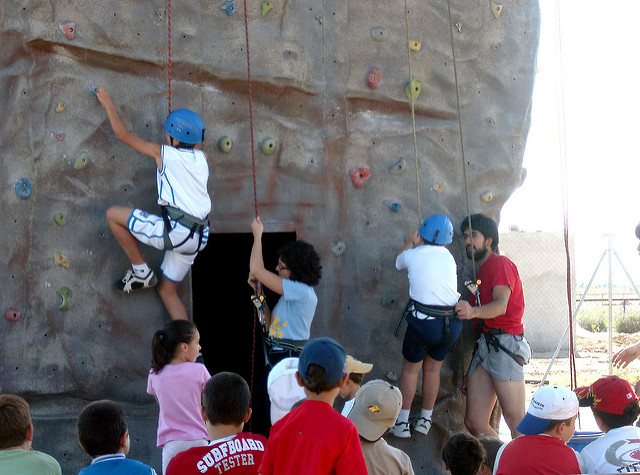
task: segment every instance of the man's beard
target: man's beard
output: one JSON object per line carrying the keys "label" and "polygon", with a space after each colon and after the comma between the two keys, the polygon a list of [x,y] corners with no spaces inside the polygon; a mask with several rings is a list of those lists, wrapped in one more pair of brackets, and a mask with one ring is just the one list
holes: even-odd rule
{"label": "man's beard", "polygon": [[470,259],[472,259],[472,251],[474,260],[478,261],[483,259],[486,255],[487,251],[486,247],[480,250],[476,249],[474,253],[473,251],[473,246],[469,246],[466,250],[467,256]]}

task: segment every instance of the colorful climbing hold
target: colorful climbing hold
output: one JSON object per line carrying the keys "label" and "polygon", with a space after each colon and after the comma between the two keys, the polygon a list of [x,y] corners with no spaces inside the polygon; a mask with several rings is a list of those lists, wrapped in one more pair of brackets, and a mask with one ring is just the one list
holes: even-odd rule
{"label": "colorful climbing hold", "polygon": [[432,189],[437,192],[440,193],[444,191],[445,185],[444,183],[437,183],[432,186]]}
{"label": "colorful climbing hold", "polygon": [[60,296],[62,300],[60,305],[58,307],[59,310],[63,311],[68,310],[70,306],[70,302],[71,292],[69,288],[67,287],[61,287],[61,288],[57,290],[58,295]]}
{"label": "colorful climbing hold", "polygon": [[74,161],[74,167],[76,170],[80,170],[84,168],[88,165],[89,161],[89,155],[87,151],[81,151],[76,157]]}
{"label": "colorful climbing hold", "polygon": [[491,0],[491,6],[493,14],[496,19],[498,19],[502,11],[503,7],[503,5],[495,3],[493,0]]}
{"label": "colorful climbing hold", "polygon": [[276,147],[276,143],[274,139],[269,137],[269,138],[264,139],[261,143],[261,150],[265,155],[269,155],[272,154]]}
{"label": "colorful climbing hold", "polygon": [[390,202],[389,204],[388,202],[388,207],[394,212],[399,212],[402,206],[401,203],[395,202]]}
{"label": "colorful climbing hold", "polygon": [[60,142],[60,141],[64,140],[65,136],[65,133],[62,133],[54,132],[52,130],[51,134],[52,138],[56,141]]}
{"label": "colorful climbing hold", "polygon": [[230,137],[226,136],[224,136],[219,139],[218,146],[221,151],[225,153],[228,153],[232,148],[233,143]]}
{"label": "colorful climbing hold", "polygon": [[406,165],[404,157],[400,157],[393,163],[388,167],[389,172],[394,175],[400,175],[404,173],[406,169]]}
{"label": "colorful climbing hold", "polygon": [[59,29],[64,35],[68,40],[73,40],[75,36],[76,28],[76,22],[70,21],[68,21],[63,23],[58,26]]}
{"label": "colorful climbing hold", "polygon": [[405,90],[406,95],[410,100],[413,96],[413,101],[417,100],[421,90],[423,83],[422,79],[414,77],[406,87]]}
{"label": "colorful climbing hold", "polygon": [[371,35],[375,41],[384,41],[388,36],[388,31],[386,28],[380,27],[375,27],[371,29]]}
{"label": "colorful climbing hold", "polygon": [[60,226],[64,226],[65,224],[65,218],[63,213],[61,212],[57,212],[54,216],[54,221]]}
{"label": "colorful climbing hold", "polygon": [[379,68],[373,68],[368,72],[366,82],[368,87],[372,89],[377,89],[379,84],[379,80],[380,80],[382,74],[382,70]]}
{"label": "colorful climbing hold", "polygon": [[262,7],[262,17],[266,17],[265,16],[273,7],[273,3],[270,1],[267,0],[263,1],[261,5]]}
{"label": "colorful climbing hold", "polygon": [[32,192],[32,186],[27,178],[22,178],[17,181],[15,187],[15,191],[17,195],[20,199],[27,199],[31,196]]}
{"label": "colorful climbing hold", "polygon": [[455,22],[455,26],[459,33],[461,33],[462,29],[462,24],[461,22],[457,22],[456,24]]}
{"label": "colorful climbing hold", "polygon": [[65,102],[63,100],[59,100],[55,111],[57,112],[55,113],[59,113],[63,112],[66,106]]}
{"label": "colorful climbing hold", "polygon": [[219,7],[229,16],[233,15],[235,12],[235,4],[234,0],[227,0]]}
{"label": "colorful climbing hold", "polygon": [[409,46],[410,50],[417,52],[420,51],[421,47],[421,42],[417,41],[409,41]]}
{"label": "colorful climbing hold", "polygon": [[16,322],[20,320],[20,313],[17,309],[13,308],[11,308],[5,312],[4,313],[4,318],[5,318],[11,322]]}
{"label": "colorful climbing hold", "polygon": [[361,188],[365,181],[369,179],[371,175],[371,171],[366,168],[355,168],[351,169],[349,173],[353,184],[356,188]]}
{"label": "colorful climbing hold", "polygon": [[335,241],[331,246],[331,251],[333,255],[337,257],[343,254],[346,249],[346,245],[344,242],[340,241]]}
{"label": "colorful climbing hold", "polygon": [[493,198],[493,195],[491,191],[487,191],[481,195],[481,200],[486,203],[490,202]]}
{"label": "colorful climbing hold", "polygon": [[60,252],[55,252],[54,255],[54,261],[56,265],[56,266],[60,267],[61,266],[67,269],[71,268],[70,267],[70,264],[68,259]]}

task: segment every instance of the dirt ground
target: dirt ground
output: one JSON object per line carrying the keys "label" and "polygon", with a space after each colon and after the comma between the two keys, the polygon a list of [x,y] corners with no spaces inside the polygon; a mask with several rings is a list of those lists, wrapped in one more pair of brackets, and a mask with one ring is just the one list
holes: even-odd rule
{"label": "dirt ground", "polygon": [[[597,379],[609,374],[609,354],[608,333],[592,333],[578,327],[576,342],[578,354],[575,359],[578,386],[588,385]],[[527,382],[528,396],[534,392],[550,364],[551,358],[536,358],[535,352],[529,364],[525,366],[525,375]],[[549,372],[547,379],[551,384],[563,385],[569,387],[571,382],[569,360],[565,352],[564,357],[556,359]],[[613,368],[613,373],[626,379],[633,384],[640,378],[640,360],[636,360],[624,369]],[[640,333],[630,334],[614,333],[612,340],[613,353],[620,349],[640,340]]]}

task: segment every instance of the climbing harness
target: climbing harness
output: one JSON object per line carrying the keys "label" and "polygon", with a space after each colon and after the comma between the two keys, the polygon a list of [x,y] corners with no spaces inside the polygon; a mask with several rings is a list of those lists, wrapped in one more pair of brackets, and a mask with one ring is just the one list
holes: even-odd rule
{"label": "climbing harness", "polygon": [[[163,237],[165,250],[174,250],[187,242],[194,237],[196,231],[199,236],[198,246],[195,252],[185,254],[190,255],[198,253],[201,247],[204,230],[209,226],[208,218],[200,219],[177,208],[167,205],[161,207],[162,211],[162,217],[165,223]],[[183,241],[178,244],[173,244],[169,236],[170,230],[172,229],[171,224],[172,220],[190,229],[190,233]]]}
{"label": "climbing harness", "polygon": [[[523,357],[519,356],[502,345],[496,335],[508,334],[504,330],[495,328],[491,328],[487,331],[481,330],[481,334],[484,338],[488,346],[492,346],[496,352],[502,350],[521,366],[524,366],[526,363]],[[518,335],[511,335],[515,338],[519,337],[524,338],[523,334]],[[484,326],[483,324],[481,328]]]}
{"label": "climbing harness", "polygon": [[415,300],[410,298],[405,306],[400,319],[396,327],[394,334],[397,338],[400,327],[403,321],[410,315],[418,318],[416,314],[418,312],[433,318],[444,320],[444,334],[447,339],[450,339],[450,318],[456,317],[455,307],[451,306],[425,305]]}
{"label": "climbing harness", "polygon": [[[281,360],[286,357],[298,357],[307,341],[304,340],[277,339],[264,334],[262,338],[265,363],[265,367],[270,370]],[[274,355],[277,359],[273,358]]]}

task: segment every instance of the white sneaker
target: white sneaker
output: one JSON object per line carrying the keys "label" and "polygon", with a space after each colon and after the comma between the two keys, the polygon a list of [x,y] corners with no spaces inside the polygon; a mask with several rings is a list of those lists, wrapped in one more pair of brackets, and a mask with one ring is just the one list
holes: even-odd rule
{"label": "white sneaker", "polygon": [[136,276],[132,269],[129,269],[123,278],[115,283],[115,290],[120,292],[129,293],[132,291],[139,290],[152,287],[156,285],[158,281],[153,271],[151,269],[145,277],[141,278]]}
{"label": "white sneaker", "polygon": [[411,433],[408,422],[397,422],[390,430],[391,434],[399,438],[411,438]]}
{"label": "white sneaker", "polygon": [[413,424],[414,429],[419,432],[425,435],[428,435],[430,428],[432,424],[431,420],[423,417],[419,417]]}

